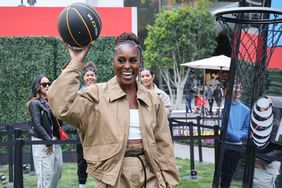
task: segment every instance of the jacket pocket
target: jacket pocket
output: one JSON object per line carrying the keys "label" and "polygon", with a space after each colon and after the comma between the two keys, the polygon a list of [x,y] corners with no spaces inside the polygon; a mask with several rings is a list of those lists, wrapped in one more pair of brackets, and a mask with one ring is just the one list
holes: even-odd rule
{"label": "jacket pocket", "polygon": [[84,147],[84,152],[85,156],[84,156],[87,161],[96,162],[103,161],[108,159],[111,158],[116,155],[120,152],[122,147],[122,143],[120,142],[118,143],[114,143],[106,145],[95,146],[89,147]]}

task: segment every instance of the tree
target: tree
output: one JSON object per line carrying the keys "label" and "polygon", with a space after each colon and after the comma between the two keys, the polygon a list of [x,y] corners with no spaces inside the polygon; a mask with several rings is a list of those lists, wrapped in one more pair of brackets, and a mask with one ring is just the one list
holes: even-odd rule
{"label": "tree", "polygon": [[174,103],[174,98],[172,98],[172,87],[176,87],[176,109],[179,109],[182,101],[184,87],[189,75],[190,70],[180,66],[180,64],[208,57],[213,53],[216,46],[215,18],[203,7],[198,9],[194,9],[189,6],[186,6],[181,8],[164,11],[156,15],[156,19],[154,25],[148,25],[148,35],[145,41],[144,61],[145,65],[160,70],[162,76],[168,87],[169,93]]}

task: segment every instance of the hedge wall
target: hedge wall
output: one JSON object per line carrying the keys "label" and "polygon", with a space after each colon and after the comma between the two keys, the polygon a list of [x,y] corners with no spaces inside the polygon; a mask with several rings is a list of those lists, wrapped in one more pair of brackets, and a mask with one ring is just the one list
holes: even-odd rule
{"label": "hedge wall", "polygon": [[[26,112],[26,104],[32,82],[38,75],[47,75],[52,81],[61,73],[61,67],[69,60],[69,55],[62,42],[58,38],[42,37],[18,37],[16,38],[0,38],[0,113],[1,111],[0,120],[0,124],[5,123],[13,123],[29,121],[29,116]],[[91,60],[96,63],[99,70],[98,82],[106,81],[113,76],[112,63],[112,56],[114,45],[114,37],[100,37],[92,47],[85,61]]]}
{"label": "hedge wall", "polygon": [[267,94],[269,95],[273,95],[282,97],[282,70],[274,69],[268,71],[267,80]]}

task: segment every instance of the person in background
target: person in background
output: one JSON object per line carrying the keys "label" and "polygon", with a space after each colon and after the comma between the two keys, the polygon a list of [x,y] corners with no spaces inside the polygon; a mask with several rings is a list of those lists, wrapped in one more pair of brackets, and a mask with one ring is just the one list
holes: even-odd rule
{"label": "person in background", "polygon": [[214,100],[213,93],[214,91],[212,87],[212,84],[209,84],[205,89],[203,96],[207,99],[209,106],[209,110],[210,114],[213,114],[212,109]]}
{"label": "person in background", "polygon": [[[46,94],[51,84],[50,80],[45,76],[38,76],[34,81],[32,85],[27,105],[32,121],[32,125],[34,130],[34,134],[31,139],[32,141],[43,140],[57,140],[59,137],[59,127],[61,122],[54,116],[50,108]],[[56,188],[58,184],[59,180],[61,176],[63,164],[61,146],[56,144],[38,145],[33,144],[32,147],[33,158],[36,176],[37,176],[37,188]]]}
{"label": "person in background", "polygon": [[143,68],[143,69],[140,74],[142,84],[149,90],[156,92],[163,102],[164,105],[166,109],[168,115],[170,115],[170,114],[172,110],[172,105],[169,96],[162,90],[157,87],[153,82],[155,78],[155,74],[154,73],[151,69],[147,68]]}
{"label": "person in background", "polygon": [[134,33],[123,33],[117,37],[115,44],[113,58],[113,68],[116,75],[107,82],[89,85],[84,92],[78,92],[80,82],[79,79],[83,66],[83,62],[91,46],[86,47],[79,51],[73,49],[67,45],[66,46],[70,54],[71,60],[65,67],[61,74],[53,83],[48,92],[49,101],[53,111],[60,118],[79,129],[85,135],[82,143],[84,151],[84,156],[88,164],[87,173],[95,178],[95,188],[107,188],[168,187],[173,188],[177,186],[179,181],[179,176],[176,165],[170,132],[168,124],[167,114],[163,103],[156,93],[148,90],[139,82],[136,79],[142,66],[142,51],[139,40]]}
{"label": "person in background", "polygon": [[241,148],[243,143],[246,143],[249,128],[250,118],[250,109],[239,100],[241,94],[242,86],[237,80],[234,84],[233,90],[232,99],[229,115],[228,125],[226,135],[226,143],[229,144],[234,145],[240,148],[237,150],[230,149],[229,147],[225,147],[223,161],[222,165],[221,184],[221,188],[229,188],[232,180],[233,175],[242,156]]}
{"label": "person in background", "polygon": [[[87,169],[87,163],[85,159],[84,158],[83,152],[83,148],[81,143],[78,143],[77,146],[77,164],[78,166],[77,173],[79,185],[79,188],[85,188],[85,185],[87,181],[87,177],[88,175],[86,171]],[[84,92],[88,86],[95,83],[97,79],[98,71],[96,66],[92,61],[88,61],[90,62],[86,63],[82,71],[83,81],[83,86],[81,87],[79,92]],[[83,139],[85,135],[81,134],[79,134],[80,141],[83,142]]]}
{"label": "person in background", "polygon": [[217,107],[220,107],[221,105],[222,100],[223,96],[223,91],[220,86],[220,84],[217,84],[216,88],[214,89],[213,96],[217,105]]}
{"label": "person in background", "polygon": [[215,90],[214,88],[213,96],[217,106],[217,115],[220,115],[221,113],[221,105],[223,97],[223,91],[220,86],[220,84],[217,84]]}
{"label": "person in background", "polygon": [[193,112],[192,105],[192,101],[194,97],[196,92],[195,90],[196,88],[189,83],[187,84],[186,95],[186,113],[191,113]]}

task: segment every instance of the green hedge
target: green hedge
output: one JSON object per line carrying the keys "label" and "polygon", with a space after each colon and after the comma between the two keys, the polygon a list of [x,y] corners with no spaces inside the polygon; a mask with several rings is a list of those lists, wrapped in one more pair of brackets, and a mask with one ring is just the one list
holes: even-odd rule
{"label": "green hedge", "polygon": [[[69,59],[69,54],[61,41],[57,38],[45,37],[13,37],[11,38],[0,38],[0,98],[0,110],[1,114],[0,119],[0,123],[13,123],[29,121],[30,117],[26,112],[26,104],[32,82],[38,75],[47,75],[52,81],[61,73],[61,68]],[[114,45],[114,37],[100,37],[92,47],[85,61],[91,60],[97,64],[99,71],[98,81],[101,82],[107,80],[113,76],[112,63],[112,56]]]}
{"label": "green hedge", "polygon": [[270,70],[268,70],[267,79],[267,94],[269,95],[282,96],[282,84],[281,80],[282,76],[282,70],[274,69]]}

